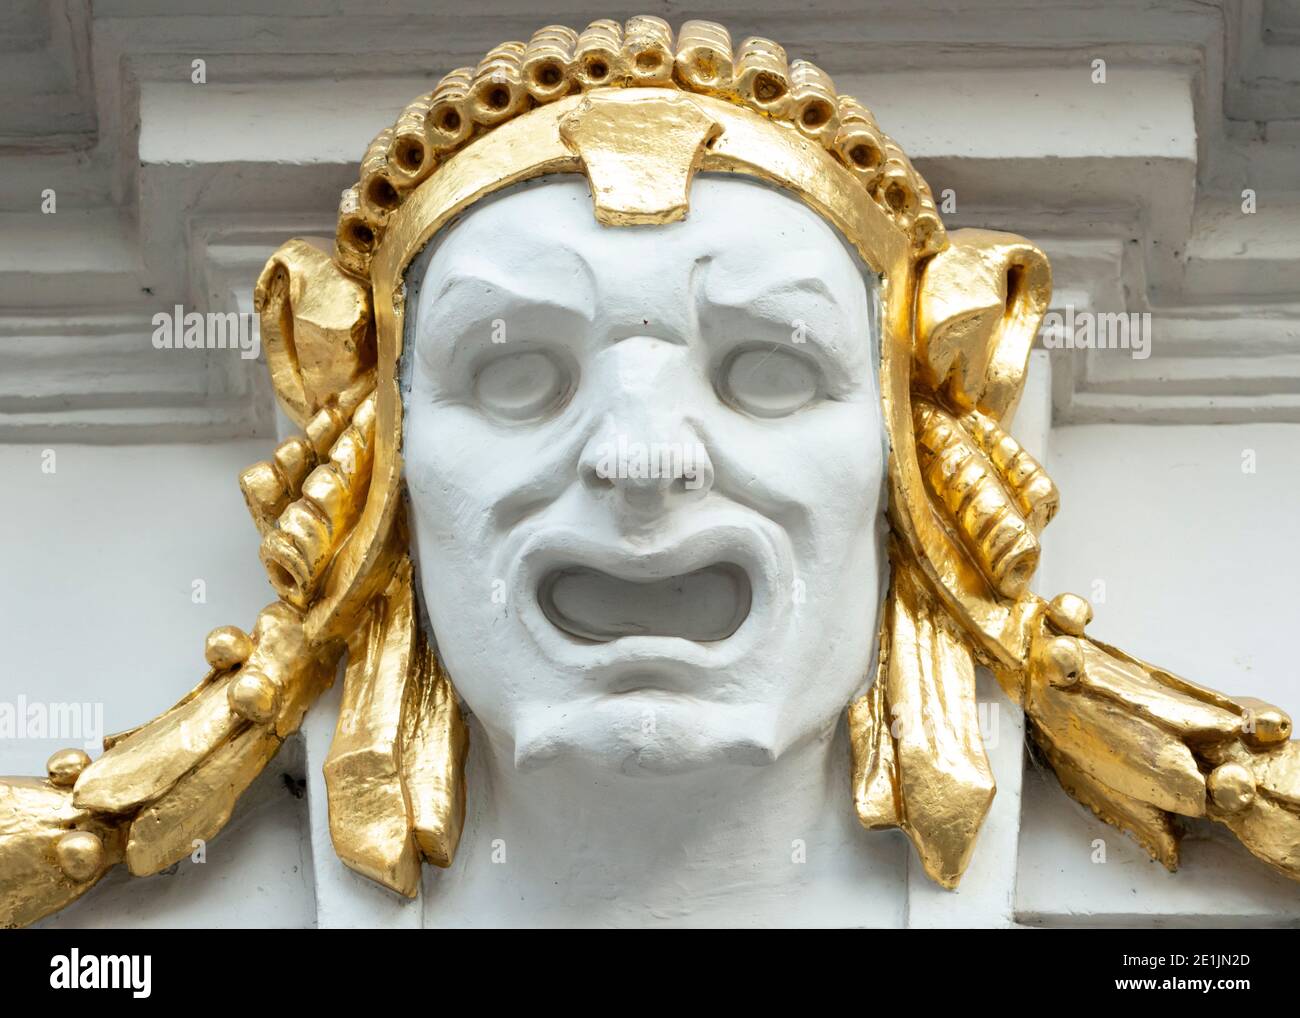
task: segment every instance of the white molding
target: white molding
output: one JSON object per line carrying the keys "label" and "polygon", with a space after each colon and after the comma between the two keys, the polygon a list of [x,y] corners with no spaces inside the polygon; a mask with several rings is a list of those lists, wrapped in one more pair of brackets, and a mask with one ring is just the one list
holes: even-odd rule
{"label": "white molding", "polygon": [[[722,1],[713,11],[684,12],[647,0],[647,11],[718,18],[739,34],[761,31],[826,67],[843,90],[858,92],[913,156],[936,190],[953,187],[959,202],[948,223],[1010,229],[1040,242],[1054,259],[1059,301],[1104,311],[1152,311],[1156,340],[1149,362],[1055,356],[1054,407],[1058,422],[1297,420],[1296,344],[1300,294],[1300,42],[1285,7],[1260,1],[1095,4],[1076,0],[1008,0],[994,8],[882,0],[860,8],[794,12],[775,0]],[[234,306],[257,272],[252,250],[264,242],[268,251],[301,223],[328,234],[338,191],[352,181],[365,140],[446,70],[477,58],[489,45],[550,20],[575,23],[608,13],[604,3],[572,0],[542,16],[522,0],[496,3],[489,14],[409,0],[383,5],[343,0],[325,17],[308,0],[285,0],[276,7],[184,0],[57,0],[38,16],[21,7],[6,24],[0,86],[0,285],[0,364],[22,367],[7,338],[103,336],[93,322],[102,315],[142,321],[179,300],[195,311]],[[175,365],[139,362],[137,402],[114,371],[105,393],[84,392],[97,354],[61,362],[52,339],[35,403],[0,400],[0,438],[127,440],[270,433],[266,387],[226,365],[194,362],[196,381],[181,406],[156,391]],[[58,214],[40,215],[40,194],[48,186],[59,194]],[[1256,188],[1260,212],[1240,214],[1240,191]],[[208,83],[190,84],[190,61],[208,61]],[[1091,60],[1107,60],[1108,84],[1091,83]],[[101,358],[118,363],[125,334]]]}

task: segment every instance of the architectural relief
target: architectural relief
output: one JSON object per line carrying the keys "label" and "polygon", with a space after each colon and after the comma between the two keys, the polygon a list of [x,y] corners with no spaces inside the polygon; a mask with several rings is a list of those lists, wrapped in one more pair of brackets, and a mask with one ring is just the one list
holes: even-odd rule
{"label": "architectural relief", "polygon": [[[840,93],[827,73],[763,37],[734,38],[720,24],[645,17],[539,30],[447,75],[374,136],[339,207],[335,237],[288,240],[264,265],[253,296],[277,403],[298,431],[238,478],[276,597],[246,631],[223,625],[207,637],[207,674],[173,709],[107,740],[98,759],[73,749],[52,756],[45,778],[0,780],[0,925],[26,925],[76,900],[119,863],[137,877],[162,872],[223,829],[239,799],[332,683],[343,683],[336,732],[324,767],[333,847],[347,867],[409,899],[424,889],[448,921],[546,922],[559,899],[611,900],[684,918],[729,864],[734,832],[764,830],[783,852],[804,834],[847,853],[878,829],[901,829],[930,879],[951,890],[961,883],[997,789],[976,715],[976,667],[989,668],[1064,790],[1174,871],[1183,817],[1219,823],[1266,866],[1300,880],[1300,754],[1282,708],[1197,685],[1088,635],[1092,606],[1074,593],[1042,598],[1029,589],[1062,492],[1010,431],[1053,282],[1047,256],[1028,239],[987,229],[946,229],[930,187],[862,101]],[[484,843],[458,858],[468,802],[483,796],[506,851],[531,838],[575,859],[566,885],[525,866],[528,905],[505,900]],[[852,925],[852,897],[837,911],[765,872],[717,913]],[[696,839],[691,876],[656,874],[658,835]],[[574,826],[544,822],[555,803],[576,803]]]}

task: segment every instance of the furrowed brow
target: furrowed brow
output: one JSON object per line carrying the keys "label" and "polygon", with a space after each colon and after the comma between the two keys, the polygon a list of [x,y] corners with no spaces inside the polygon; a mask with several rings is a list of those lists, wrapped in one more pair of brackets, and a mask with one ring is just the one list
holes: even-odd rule
{"label": "furrowed brow", "polygon": [[818,320],[824,325],[818,332],[827,331],[826,325],[849,314],[834,286],[827,280],[834,277],[835,269],[825,264],[825,258],[818,252],[796,248],[756,268],[746,262],[739,272],[728,263],[733,260],[723,257],[703,267],[703,278],[698,293],[701,304],[733,310],[757,321],[793,329],[795,319]]}
{"label": "furrowed brow", "polygon": [[511,271],[490,259],[472,258],[460,263],[440,281],[430,312],[434,317],[468,320],[491,309],[485,307],[485,299],[490,293],[503,304],[521,309],[532,307],[550,307],[568,311],[573,315],[590,320],[594,313],[594,291],[589,270],[584,260],[557,259],[531,263],[534,268],[525,272]]}

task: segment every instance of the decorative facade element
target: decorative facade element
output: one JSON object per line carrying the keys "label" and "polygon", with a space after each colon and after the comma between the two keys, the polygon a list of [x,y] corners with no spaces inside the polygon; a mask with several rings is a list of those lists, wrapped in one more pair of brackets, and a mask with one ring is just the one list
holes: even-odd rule
{"label": "decorative facade element", "polygon": [[671,223],[685,215],[696,172],[745,174],[791,192],[832,224],[880,277],[884,328],[880,383],[890,441],[891,586],[882,619],[877,681],[849,710],[855,811],[867,828],[901,827],[935,881],[956,887],[996,789],[975,721],[974,667],[986,665],[1028,717],[1035,741],[1068,792],[1172,869],[1177,863],[1179,815],[1221,821],[1262,861],[1300,879],[1300,764],[1287,715],[1273,706],[1204,689],[1085,636],[1090,606],[1069,593],[1047,602],[1027,591],[1059,495],[1044,470],[1007,434],[1051,284],[1046,257],[1022,238],[970,229],[946,235],[926,184],[861,103],[837,94],[828,75],[761,38],[734,46],[723,27],[690,21],[676,34],[658,17],[596,22],[580,33],[556,25],[494,49],[475,67],[455,70],[375,137],[341,203],[333,251],[296,239],[275,252],[255,290],[271,375],[283,410],[302,431],[240,477],[276,601],[259,615],[250,634],[225,626],[208,636],[206,677],[173,708],[137,729],[108,738],[98,761],[68,750],[51,757],[46,778],[0,780],[0,925],[25,925],[73,901],[120,861],[136,876],[159,872],[222,829],[237,800],[345,664],[338,730],[326,766],[334,847],[350,867],[408,897],[417,894],[422,862],[451,865],[464,818],[466,731],[451,682],[419,627],[401,490],[402,407],[398,387],[408,265],[435,233],[483,196],[548,173],[586,173],[601,223]]}

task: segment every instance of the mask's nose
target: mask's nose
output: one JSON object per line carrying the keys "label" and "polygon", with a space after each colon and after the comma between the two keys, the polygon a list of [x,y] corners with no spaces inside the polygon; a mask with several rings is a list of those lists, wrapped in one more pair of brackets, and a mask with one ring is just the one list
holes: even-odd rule
{"label": "mask's nose", "polygon": [[647,337],[630,337],[603,352],[601,369],[590,382],[600,387],[600,413],[579,458],[578,473],[583,486],[599,496],[612,496],[622,508],[640,515],[655,515],[706,496],[714,484],[714,467],[705,444],[686,413],[696,402],[697,369],[683,345]]}

